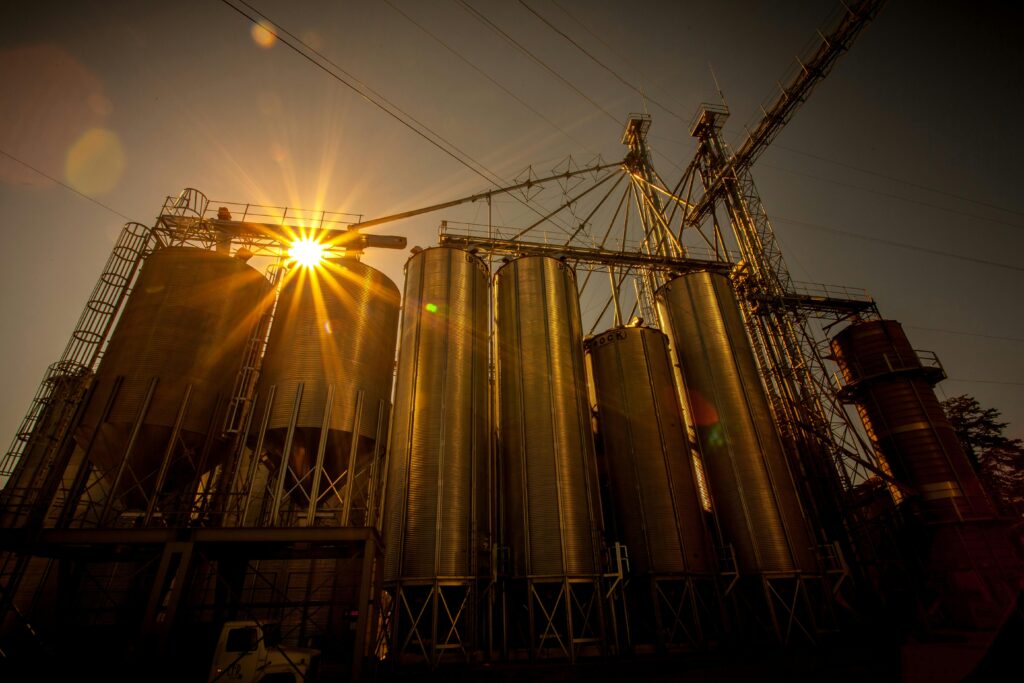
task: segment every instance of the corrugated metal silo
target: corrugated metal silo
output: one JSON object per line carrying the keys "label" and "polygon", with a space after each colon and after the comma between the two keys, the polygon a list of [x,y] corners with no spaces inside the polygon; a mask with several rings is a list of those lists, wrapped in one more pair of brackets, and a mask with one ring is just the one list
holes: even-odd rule
{"label": "corrugated metal silo", "polygon": [[478,545],[486,529],[488,465],[488,318],[489,274],[485,263],[463,250],[442,247],[427,249],[413,256],[407,264],[397,379],[390,446],[383,531],[386,547],[384,580],[474,577]]}
{"label": "corrugated metal silo", "polygon": [[641,327],[626,327],[611,330],[588,340],[586,346],[592,370],[603,453],[620,539],[627,544],[632,571],[640,574],[705,573],[713,571],[713,561],[693,472],[687,436],[674,385],[667,338],[658,330]]}
{"label": "corrugated metal silo", "polygon": [[696,431],[717,516],[724,535],[733,544],[740,573],[816,571],[816,561],[806,523],[734,293],[725,274],[701,271],[677,277],[656,291],[658,313],[680,367],[685,392]]}
{"label": "corrugated metal silo", "polygon": [[[89,456],[108,479],[115,477],[129,443],[132,428],[143,410],[151,385],[154,390],[127,463],[131,471],[120,482],[118,493],[139,483],[148,493],[162,464],[170,436],[186,396],[188,385],[192,385],[177,445],[191,450],[197,461],[209,434],[214,440],[206,465],[212,468],[224,454],[214,414],[220,401],[227,401],[240,367],[242,355],[253,329],[269,300],[270,284],[259,272],[233,256],[196,248],[170,247],[153,252],[145,261],[96,372],[97,389],[85,411],[76,439],[84,447],[95,437]],[[177,466],[166,473],[164,491],[187,482],[196,472]],[[102,413],[116,390],[105,421]],[[123,377],[119,389],[116,378]]]}
{"label": "corrugated metal silo", "polygon": [[505,538],[512,552],[512,571],[519,576],[555,576],[592,575],[599,570],[600,510],[596,480],[596,465],[585,382],[581,323],[575,276],[567,264],[549,257],[523,257],[506,264],[496,274],[496,331],[497,339],[499,435],[503,477],[503,514]]}
{"label": "corrugated metal silo", "polygon": [[832,350],[847,385],[844,393],[855,402],[866,428],[887,462],[896,481],[909,486],[933,521],[951,521],[959,518],[988,517],[994,515],[991,503],[985,494],[953,428],[946,417],[931,386],[944,376],[938,368],[923,366],[898,322],[890,320],[874,320],[854,323],[832,338]]}
{"label": "corrugated metal silo", "polygon": [[[315,470],[321,433],[328,412],[323,472],[334,481],[347,469],[353,434],[358,435],[357,451],[362,465],[373,451],[378,434],[382,432],[381,405],[385,419],[390,398],[399,309],[399,290],[389,278],[371,267],[353,259],[333,259],[315,268],[302,268],[289,273],[281,291],[261,371],[259,397],[252,422],[258,425],[266,413],[270,387],[276,387],[267,422],[264,445],[274,460],[280,464],[293,414],[296,420],[288,461],[301,486],[294,490],[298,499],[310,494],[311,477],[306,476]],[[357,425],[356,420],[360,391],[362,396]],[[333,400],[328,402],[329,388],[333,387]]]}

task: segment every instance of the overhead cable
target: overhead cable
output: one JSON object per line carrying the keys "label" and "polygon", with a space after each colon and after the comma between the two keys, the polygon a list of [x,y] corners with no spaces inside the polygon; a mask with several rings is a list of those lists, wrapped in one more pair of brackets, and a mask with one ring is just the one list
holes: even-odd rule
{"label": "overhead cable", "polygon": [[83,193],[71,186],[48,174],[24,161],[5,151],[0,148],[0,154],[22,165],[43,177],[51,181],[102,208],[130,222],[134,220],[111,207]]}
{"label": "overhead cable", "polygon": [[485,71],[452,47],[448,43],[426,28],[389,0],[383,0],[387,5],[421,30],[470,67],[476,71],[493,84],[558,131],[575,144],[583,148],[587,146],[573,137],[566,131],[546,116],[489,75]]}
{"label": "overhead cable", "polygon": [[[453,159],[490,183],[500,186],[501,182],[496,181],[497,176],[463,152],[454,145],[370,88],[276,22],[244,0],[234,0],[256,14],[294,42],[288,41],[278,33],[277,39],[289,48],[384,112]],[[229,0],[220,1],[256,25],[265,27],[261,21]],[[294,43],[298,44],[329,64],[347,77],[347,79],[339,75],[301,49]],[[490,178],[473,164],[479,167],[495,178]],[[368,92],[376,97],[371,97]]]}
{"label": "overhead cable", "polygon": [[962,260],[978,264],[1010,270],[1024,272],[1024,267],[935,249],[920,246],[866,235],[854,232],[776,215],[773,220],[847,236],[867,241],[876,242],[899,248]]}
{"label": "overhead cable", "polygon": [[551,29],[566,40],[599,66],[611,74],[624,85],[638,94],[647,101],[652,103],[681,121],[688,124],[688,121],[668,107],[654,99],[625,79],[613,69],[601,61],[581,45],[551,22],[523,0],[519,0],[520,4]]}
{"label": "overhead cable", "polygon": [[760,167],[776,170],[802,177],[809,178],[832,184],[851,188],[875,194],[900,201],[936,209],[958,215],[1018,229],[1024,229],[1023,225],[959,210],[924,201],[871,188],[835,180],[812,174],[797,171],[761,162]]}
{"label": "overhead cable", "polygon": [[464,0],[455,1],[479,21],[500,35],[543,68],[590,103],[602,113],[617,124],[621,124],[621,121],[609,112],[597,102],[561,75],[555,70],[485,16],[470,5]]}
{"label": "overhead cable", "polygon": [[955,194],[944,189],[932,187],[869,169],[792,148],[775,142],[773,147],[828,163],[910,186],[915,188],[942,195],[942,196],[967,202],[1004,212],[1024,216],[1024,211],[1012,209],[963,195]]}

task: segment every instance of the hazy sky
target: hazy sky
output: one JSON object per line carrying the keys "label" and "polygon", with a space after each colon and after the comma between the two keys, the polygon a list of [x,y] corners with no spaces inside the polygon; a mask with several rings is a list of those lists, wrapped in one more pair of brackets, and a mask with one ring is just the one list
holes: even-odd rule
{"label": "hazy sky", "polygon": [[[219,0],[98,1],[22,3],[6,8],[0,34],[0,214],[6,245],[2,253],[0,447],[7,446],[48,364],[58,358],[125,220],[5,156],[9,154],[135,220],[150,224],[166,196],[194,186],[216,200],[328,209],[375,217],[488,189],[489,183],[281,44],[262,45],[245,19]],[[1024,60],[1018,38],[1024,12],[1016,2],[906,0],[889,3],[752,169],[795,280],[866,287],[885,315],[903,322],[915,347],[937,351],[951,379],[940,385],[940,397],[968,393],[1003,412],[1013,436],[1024,436],[1024,328],[1020,300],[1024,283],[1024,202],[1021,185]],[[513,180],[530,164],[541,175],[566,159],[622,158],[620,139],[627,113],[644,109],[642,99],[514,1],[465,0],[586,95],[586,99],[508,43],[456,0],[369,2],[249,2],[504,180]],[[527,0],[528,4],[653,99],[650,138],[662,176],[673,184],[694,152],[686,123],[702,101],[717,100],[710,62],[732,111],[727,138],[736,144],[794,58],[838,3],[830,0],[695,2]],[[481,221],[482,204],[382,227],[424,247],[435,242],[439,220]],[[406,253],[379,252],[365,259],[400,283]],[[515,220],[520,205],[507,199],[494,204],[495,222]]]}

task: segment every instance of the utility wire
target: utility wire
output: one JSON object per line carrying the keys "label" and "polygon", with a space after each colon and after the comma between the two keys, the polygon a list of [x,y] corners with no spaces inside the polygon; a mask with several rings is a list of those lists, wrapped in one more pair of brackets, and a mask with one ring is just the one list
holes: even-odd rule
{"label": "utility wire", "polygon": [[905,327],[918,330],[935,332],[983,338],[1019,342],[1024,342],[1024,338],[984,334],[980,333],[975,333],[949,329],[925,327],[910,325],[905,325]]}
{"label": "utility wire", "polygon": [[546,70],[571,89],[585,99],[606,116],[619,125],[621,121],[552,68],[521,44],[464,0],[455,1],[479,21],[500,35],[539,65]]}
{"label": "utility wire", "polygon": [[854,232],[776,215],[773,220],[847,236],[867,241],[876,242],[913,251],[933,254],[984,265],[1006,269],[1020,272],[1024,272],[1024,267],[953,253],[866,235]]}
{"label": "utility wire", "polygon": [[551,0],[551,3],[578,25],[613,54],[642,76],[642,71],[625,56],[619,52],[610,44],[604,40],[586,24],[571,13],[562,5],[556,0]]}
{"label": "utility wire", "polygon": [[453,48],[449,44],[422,25],[389,0],[383,0],[386,4],[429,36],[470,67],[476,71],[493,84],[540,118],[581,148],[586,148],[585,144],[577,140],[562,128],[489,75],[478,66]]}
{"label": "utility wire", "polygon": [[[407,121],[319,62],[293,44],[282,38],[279,34],[275,34],[278,40],[329,75],[353,90],[367,101],[376,106],[470,170],[498,188],[506,183],[495,173],[408,113],[377,92],[262,12],[243,0],[236,0],[278,30],[329,64],[357,84],[406,117]],[[220,1],[230,7],[254,24],[262,26],[261,22],[227,0]],[[537,215],[543,215],[541,211],[525,200],[519,197],[514,197],[517,201]],[[438,140],[433,139],[414,126],[409,121],[414,123],[427,131]],[[453,149],[470,161],[469,162],[459,157],[441,143]],[[474,165],[486,171],[487,175],[474,167]],[[553,218],[552,223],[559,225]]]}
{"label": "utility wire", "polygon": [[0,154],[20,164],[33,171],[39,175],[53,182],[96,205],[120,217],[129,222],[133,221],[133,219],[105,204],[79,191],[73,187],[55,178],[24,161],[1,149]]}
{"label": "utility wire", "polygon": [[[351,89],[367,101],[380,109],[417,135],[436,147],[450,157],[488,182],[500,187],[501,183],[494,180],[497,176],[438,134],[371,89],[326,57],[244,0],[235,0],[271,24],[279,31],[322,59],[350,79],[343,78],[305,52],[296,45],[277,34],[277,39],[292,50],[336,80]],[[220,0],[223,4],[229,7],[256,25],[265,27],[257,18],[235,5],[229,0]],[[355,85],[352,80],[403,115],[399,115]],[[495,178],[490,178],[473,165],[474,163]],[[431,138],[421,128],[425,130],[438,139]],[[467,158],[460,158],[452,149]]]}
{"label": "utility wire", "polygon": [[943,189],[928,186],[897,177],[814,154],[799,150],[774,142],[773,147],[782,149],[792,153],[830,163],[835,165],[903,184],[919,189],[939,194],[944,196],[1012,214],[1024,216],[1024,211],[1012,209],[962,195],[955,194]]}
{"label": "utility wire", "polygon": [[759,165],[764,168],[769,168],[802,177],[814,179],[823,182],[855,189],[913,204],[932,208],[954,214],[1018,229],[1024,229],[1024,225],[979,215],[891,193],[882,191],[867,187],[830,179],[764,163]]}
{"label": "utility wire", "polygon": [[966,383],[975,383],[990,384],[1016,386],[1024,386],[1024,382],[1012,381],[980,380],[982,379],[963,379],[948,377],[947,381]]}
{"label": "utility wire", "polygon": [[599,66],[611,74],[624,85],[638,94],[644,99],[654,104],[684,123],[688,123],[688,121],[668,107],[646,94],[624,78],[613,69],[597,58],[581,45],[529,5],[523,0],[519,0],[520,4],[551,29],[566,40]]}

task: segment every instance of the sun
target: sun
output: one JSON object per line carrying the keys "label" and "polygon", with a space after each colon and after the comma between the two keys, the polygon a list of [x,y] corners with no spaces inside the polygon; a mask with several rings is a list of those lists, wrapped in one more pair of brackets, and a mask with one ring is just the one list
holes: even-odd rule
{"label": "sun", "polygon": [[318,266],[322,260],[324,249],[323,245],[310,238],[302,238],[292,244],[288,252],[291,260],[303,267],[310,268]]}

